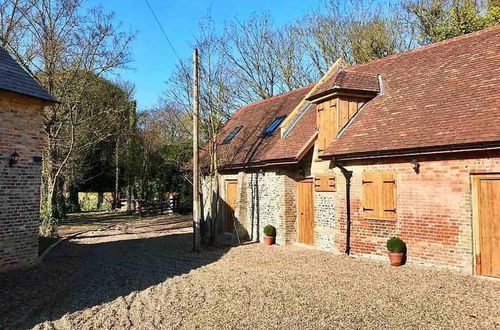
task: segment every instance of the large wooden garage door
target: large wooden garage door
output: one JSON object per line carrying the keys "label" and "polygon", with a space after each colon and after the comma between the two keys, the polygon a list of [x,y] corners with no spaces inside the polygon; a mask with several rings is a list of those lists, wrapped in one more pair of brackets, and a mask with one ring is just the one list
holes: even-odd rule
{"label": "large wooden garage door", "polygon": [[474,184],[475,194],[474,198],[476,238],[476,273],[480,275],[500,277],[500,175],[479,175],[474,177]]}
{"label": "large wooden garage door", "polygon": [[237,184],[237,180],[227,180],[226,183],[226,220],[226,232],[233,232],[234,226],[234,211],[236,206]]}
{"label": "large wooden garage door", "polygon": [[303,244],[314,245],[314,225],[313,202],[313,179],[307,179],[301,181],[297,183],[297,200],[298,222],[298,242]]}

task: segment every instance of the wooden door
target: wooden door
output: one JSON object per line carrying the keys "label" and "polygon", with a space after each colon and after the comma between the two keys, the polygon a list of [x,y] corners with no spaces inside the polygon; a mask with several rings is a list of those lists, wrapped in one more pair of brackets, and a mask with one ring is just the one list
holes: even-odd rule
{"label": "wooden door", "polygon": [[237,180],[227,180],[226,183],[226,220],[226,232],[233,232],[234,228],[234,222],[235,218],[234,213],[236,205],[237,185]]}
{"label": "wooden door", "polygon": [[480,275],[500,277],[500,175],[490,174],[492,175],[482,175],[474,176],[473,182],[474,184],[474,213],[476,236],[475,234],[476,273]]}
{"label": "wooden door", "polygon": [[298,242],[303,244],[314,245],[314,224],[313,201],[313,179],[307,179],[301,181],[297,183],[297,202],[298,224]]}

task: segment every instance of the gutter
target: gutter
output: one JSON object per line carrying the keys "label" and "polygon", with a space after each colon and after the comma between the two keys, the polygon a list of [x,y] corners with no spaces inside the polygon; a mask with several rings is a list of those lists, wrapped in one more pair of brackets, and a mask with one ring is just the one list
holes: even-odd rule
{"label": "gutter", "polygon": [[289,158],[277,159],[272,161],[264,162],[266,161],[247,164],[231,165],[218,167],[220,168],[218,169],[222,171],[227,170],[247,169],[249,168],[259,168],[272,166],[285,165],[294,165],[298,164],[298,159],[294,157],[293,158]]}
{"label": "gutter", "polygon": [[319,155],[319,158],[324,160],[332,158],[339,160],[361,160],[379,158],[387,158],[411,156],[432,155],[437,155],[453,153],[473,152],[480,151],[493,151],[500,150],[500,141],[499,141],[485,143],[483,142],[442,146],[420,147],[416,148],[398,149],[378,151],[356,152],[355,153],[341,154]]}
{"label": "gutter", "polygon": [[350,240],[351,232],[351,223],[350,196],[351,180],[353,172],[348,170],[334,158],[332,160],[333,164],[340,169],[346,180],[346,239],[345,254],[350,256],[351,244]]}

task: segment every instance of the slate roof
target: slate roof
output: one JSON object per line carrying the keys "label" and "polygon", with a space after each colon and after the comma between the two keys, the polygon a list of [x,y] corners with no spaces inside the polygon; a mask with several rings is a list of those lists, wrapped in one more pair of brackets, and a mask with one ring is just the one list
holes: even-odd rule
{"label": "slate roof", "polygon": [[0,90],[12,92],[52,102],[57,102],[33,77],[32,77],[11,57],[7,51],[0,47]]}
{"label": "slate roof", "polygon": [[483,145],[500,142],[500,25],[495,27],[455,38],[349,68],[346,72],[367,75],[381,75],[382,79],[383,93],[367,103],[337,139],[325,150],[321,156],[342,156],[382,153],[420,148],[444,149],[453,146],[482,143]]}
{"label": "slate roof", "polygon": [[[293,130],[284,138],[280,138],[280,128],[276,129],[272,135],[263,138],[261,133],[276,117],[289,114],[303,99],[314,85],[309,85],[289,92],[243,106],[234,113],[218,134],[218,161],[220,166],[224,168],[255,164],[263,162],[281,160],[295,160],[305,142],[305,138],[316,125],[307,125],[306,130],[297,133]],[[230,143],[222,145],[222,141],[236,126],[243,126]],[[311,113],[315,116],[315,110],[308,109],[307,113]],[[301,120],[297,125],[304,125]]]}

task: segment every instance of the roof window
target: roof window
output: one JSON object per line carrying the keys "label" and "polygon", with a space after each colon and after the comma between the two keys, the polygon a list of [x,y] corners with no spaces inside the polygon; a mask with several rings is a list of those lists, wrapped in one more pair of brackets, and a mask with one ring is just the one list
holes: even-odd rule
{"label": "roof window", "polygon": [[266,128],[262,133],[262,137],[266,137],[272,134],[276,129],[282,122],[286,117],[284,114],[283,116],[279,116],[274,119]]}
{"label": "roof window", "polygon": [[231,142],[232,140],[240,130],[241,130],[242,126],[237,126],[226,136],[222,142],[222,144],[227,144]]}

